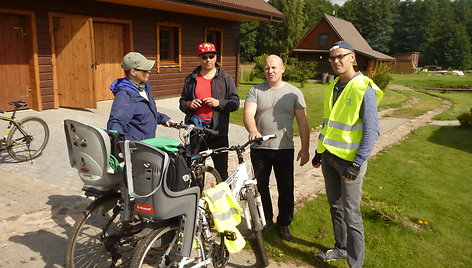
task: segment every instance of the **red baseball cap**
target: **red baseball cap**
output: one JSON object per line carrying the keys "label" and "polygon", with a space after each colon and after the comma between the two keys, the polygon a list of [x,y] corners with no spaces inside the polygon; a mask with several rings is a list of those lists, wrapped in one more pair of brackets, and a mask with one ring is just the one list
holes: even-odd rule
{"label": "red baseball cap", "polygon": [[211,43],[203,43],[198,46],[197,54],[198,56],[205,53],[217,53],[215,45]]}

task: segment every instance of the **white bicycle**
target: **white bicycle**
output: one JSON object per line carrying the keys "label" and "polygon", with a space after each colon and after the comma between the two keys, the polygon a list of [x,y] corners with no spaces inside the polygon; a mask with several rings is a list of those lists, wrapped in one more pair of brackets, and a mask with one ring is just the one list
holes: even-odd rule
{"label": "white bicycle", "polygon": [[[199,152],[197,157],[207,158],[213,154],[232,151],[236,152],[238,160],[238,166],[236,170],[229,175],[226,181],[230,185],[233,196],[242,203],[246,222],[248,229],[255,234],[257,245],[257,253],[259,253],[262,263],[265,268],[269,264],[263,237],[263,229],[266,224],[261,198],[257,188],[257,182],[256,178],[251,178],[245,164],[243,154],[248,146],[254,143],[259,143],[277,137],[273,134],[250,140],[243,145],[239,145],[228,147],[223,147],[215,149],[210,149]],[[215,180],[210,180],[204,179],[208,181],[213,181]]]}

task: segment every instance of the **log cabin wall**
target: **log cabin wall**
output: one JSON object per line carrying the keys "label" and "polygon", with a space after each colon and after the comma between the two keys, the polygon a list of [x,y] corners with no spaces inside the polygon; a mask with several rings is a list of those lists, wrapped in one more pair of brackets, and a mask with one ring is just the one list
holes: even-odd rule
{"label": "log cabin wall", "polygon": [[22,1],[7,1],[0,3],[0,9],[22,10],[32,11],[35,16],[37,44],[37,52],[39,79],[38,101],[43,109],[58,108],[57,97],[55,100],[52,49],[50,29],[50,14],[57,13],[83,16],[93,18],[131,20],[132,46],[133,50],[141,53],[150,59],[157,60],[157,22],[166,22],[179,24],[181,28],[181,68],[176,67],[160,68],[159,73],[155,66],[149,80],[152,85],[152,95],[157,96],[180,94],[185,76],[189,74],[198,64],[196,49],[199,43],[204,42],[206,29],[216,27],[222,30],[222,37],[223,54],[218,56],[223,57],[223,66],[226,72],[230,73],[234,80],[237,81],[239,35],[240,23],[236,22],[162,11],[131,7],[88,0],[80,1],[57,1],[49,0],[44,1],[26,0]]}

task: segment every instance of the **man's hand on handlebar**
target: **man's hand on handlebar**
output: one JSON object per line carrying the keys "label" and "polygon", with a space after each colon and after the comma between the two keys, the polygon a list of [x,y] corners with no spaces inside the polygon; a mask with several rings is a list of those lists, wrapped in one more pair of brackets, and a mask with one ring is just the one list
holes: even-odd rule
{"label": "man's hand on handlebar", "polygon": [[249,132],[248,139],[251,140],[262,137],[262,135],[257,131],[253,131],[255,132]]}

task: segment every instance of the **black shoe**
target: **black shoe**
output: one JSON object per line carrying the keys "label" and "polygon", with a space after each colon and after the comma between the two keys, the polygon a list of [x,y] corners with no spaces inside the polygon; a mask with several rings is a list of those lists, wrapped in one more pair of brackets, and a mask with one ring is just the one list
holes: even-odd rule
{"label": "black shoe", "polygon": [[287,241],[291,241],[293,238],[290,232],[289,227],[290,226],[284,225],[280,225],[279,228],[279,233],[282,239]]}
{"label": "black shoe", "polygon": [[263,231],[266,231],[272,228],[274,224],[273,221],[266,221],[266,225],[263,227]]}

